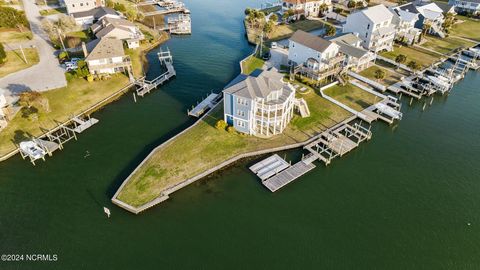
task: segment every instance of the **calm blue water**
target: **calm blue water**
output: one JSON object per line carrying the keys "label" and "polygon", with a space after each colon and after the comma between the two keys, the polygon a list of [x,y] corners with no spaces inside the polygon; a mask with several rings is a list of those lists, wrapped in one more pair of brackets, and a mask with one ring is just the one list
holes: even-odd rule
{"label": "calm blue water", "polygon": [[[192,37],[174,38],[166,44],[172,51],[177,72],[176,79],[135,103],[129,95],[94,115],[101,122],[52,158],[34,167],[19,157],[0,163],[0,253],[31,253],[58,254],[59,261],[52,263],[0,263],[1,269],[310,269],[480,269],[480,124],[480,73],[469,73],[466,79],[457,85],[448,97],[436,98],[432,106],[421,112],[422,104],[404,105],[404,119],[397,127],[375,123],[373,139],[326,168],[319,164],[315,170],[275,194],[268,192],[246,168],[253,160],[243,162],[175,193],[170,200],[138,216],[133,215],[110,204],[110,198],[123,180],[154,147],[193,122],[185,115],[188,108],[212,90],[217,91],[239,72],[238,61],[252,51],[244,39],[242,20],[244,7],[255,5],[255,1],[186,1],[192,13],[193,33]],[[151,66],[148,76],[159,74],[155,51],[149,54]],[[102,206],[111,208],[112,217],[108,220],[103,213]],[[291,160],[299,157],[299,150],[286,153]]]}

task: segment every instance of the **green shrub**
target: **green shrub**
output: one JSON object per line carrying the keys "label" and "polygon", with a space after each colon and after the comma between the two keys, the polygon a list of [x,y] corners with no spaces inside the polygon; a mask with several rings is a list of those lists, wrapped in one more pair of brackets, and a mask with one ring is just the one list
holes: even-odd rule
{"label": "green shrub", "polygon": [[0,6],[0,27],[12,28],[16,28],[19,26],[29,27],[29,24],[24,12],[23,11],[19,11],[13,8],[9,7]]}
{"label": "green shrub", "polygon": [[232,134],[236,133],[236,131],[234,127],[232,126],[228,126],[227,128],[227,132]]}
{"label": "green shrub", "polygon": [[0,65],[3,65],[5,62],[7,57],[6,53],[4,49],[4,47],[2,43],[0,43]]}

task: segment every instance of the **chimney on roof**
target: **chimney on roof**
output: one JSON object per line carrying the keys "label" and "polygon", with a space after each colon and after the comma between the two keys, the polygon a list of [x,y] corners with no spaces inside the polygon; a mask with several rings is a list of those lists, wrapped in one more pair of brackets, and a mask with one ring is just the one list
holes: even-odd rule
{"label": "chimney on roof", "polygon": [[88,53],[85,42],[82,42],[82,48],[85,59],[88,55]]}

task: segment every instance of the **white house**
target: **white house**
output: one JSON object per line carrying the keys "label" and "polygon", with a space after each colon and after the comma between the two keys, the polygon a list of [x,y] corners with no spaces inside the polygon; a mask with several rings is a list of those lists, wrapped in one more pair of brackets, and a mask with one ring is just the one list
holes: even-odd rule
{"label": "white house", "polygon": [[80,12],[88,11],[97,7],[100,7],[105,5],[105,1],[103,0],[63,0],[64,4],[67,10],[67,13],[70,14]]}
{"label": "white house", "polygon": [[373,51],[376,53],[385,50],[389,51],[393,50],[393,44],[396,32],[395,27],[392,23],[393,15],[385,6],[381,4],[361,10],[348,15],[347,20],[343,28],[343,32],[348,33],[348,32],[357,33],[359,38],[362,40],[362,46],[366,49]]}
{"label": "white house", "polygon": [[101,19],[91,26],[91,29],[97,38],[114,38],[124,40],[127,44],[129,48],[135,48],[139,47],[139,42],[144,39],[144,35],[135,24],[127,20],[119,18],[112,18],[106,16]]}
{"label": "white house", "polygon": [[476,15],[480,14],[480,0],[449,0],[449,4],[454,6],[456,12],[459,13],[470,13]]}
{"label": "white house", "polygon": [[341,69],[341,63],[345,60],[345,56],[339,52],[340,46],[330,41],[303,31],[297,30],[289,40],[288,61],[296,68],[298,68],[301,73],[308,73],[307,76],[313,79],[320,80],[339,73]]}
{"label": "white house", "polygon": [[252,74],[248,75],[241,74],[228,84],[223,91],[224,97],[224,120],[239,132],[261,137],[270,137],[282,133],[292,118],[294,109],[295,97],[295,90],[289,83],[283,82],[283,75],[274,68],[267,70],[255,70]]}
{"label": "white house", "polygon": [[101,38],[92,41],[87,44],[83,43],[82,45],[87,65],[91,74],[111,74],[119,72],[123,72],[131,70],[131,65],[130,58],[126,56],[123,47],[123,43],[121,40],[112,38]]}
{"label": "white house", "polygon": [[118,19],[122,18],[122,16],[114,10],[110,8],[106,7],[98,7],[86,11],[78,12],[70,14],[75,20],[77,24],[82,26],[82,27],[86,28],[96,22],[104,18],[118,18]]}
{"label": "white house", "polygon": [[328,8],[327,12],[332,10],[332,5],[331,0],[282,0],[282,11],[284,12],[290,9],[292,9],[297,17],[297,20],[302,14],[306,17],[318,17],[322,5],[325,4]]}
{"label": "white house", "polygon": [[419,19],[419,14],[407,11],[402,9],[398,7],[394,7],[390,9],[394,15],[392,22],[395,26],[396,30],[396,39],[404,42],[410,45],[419,40],[421,33],[421,29],[415,28],[416,23]]}
{"label": "white house", "polygon": [[5,90],[0,88],[0,130],[1,130],[7,126],[7,115],[6,108],[7,108],[9,104],[7,101],[7,97],[5,96],[6,92]]}
{"label": "white house", "polygon": [[431,3],[423,5],[418,5],[412,2],[413,3],[408,3],[397,7],[397,9],[410,12],[411,13],[418,14],[419,19],[415,23],[415,27],[419,29],[423,29],[424,25],[428,24],[430,26],[429,33],[437,35],[441,37],[445,37],[442,27],[442,25],[445,19],[443,14],[443,10],[437,5],[435,3]]}
{"label": "white house", "polygon": [[343,66],[356,72],[359,72],[373,65],[376,58],[376,54],[361,47],[362,41],[357,35],[351,33],[347,33],[329,40],[340,46],[339,51],[345,55],[345,61],[343,62]]}

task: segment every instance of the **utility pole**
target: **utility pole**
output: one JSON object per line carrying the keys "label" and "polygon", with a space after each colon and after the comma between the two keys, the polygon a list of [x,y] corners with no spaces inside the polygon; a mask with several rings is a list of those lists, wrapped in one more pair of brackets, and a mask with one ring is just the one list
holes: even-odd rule
{"label": "utility pole", "polygon": [[66,50],[63,40],[61,36],[60,30],[57,26],[56,28],[59,40],[61,41],[61,44],[64,51],[66,51]]}

